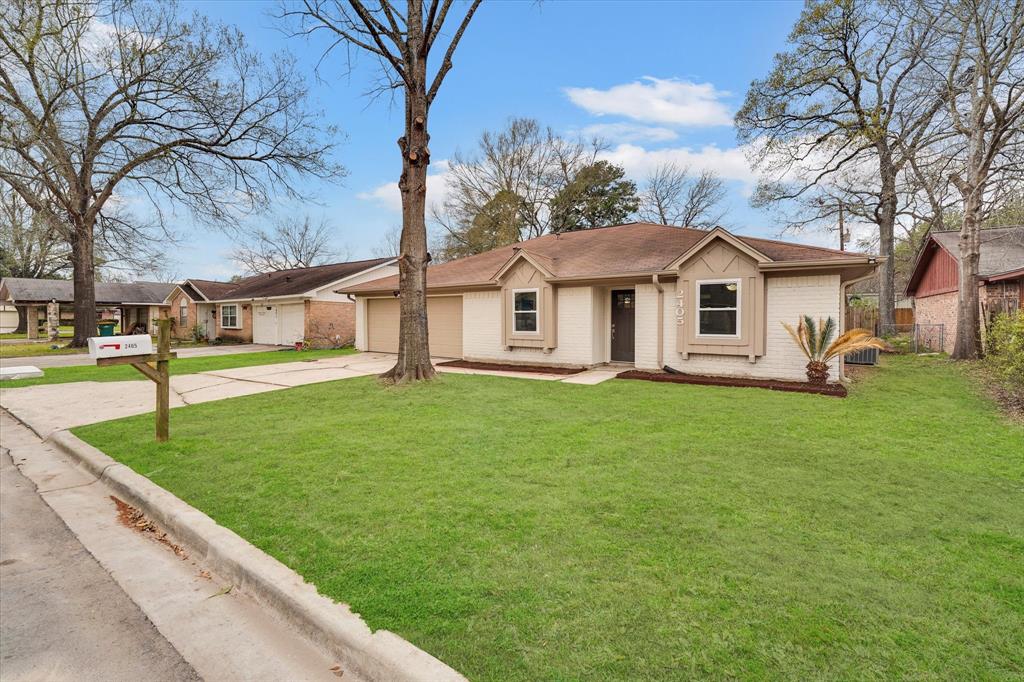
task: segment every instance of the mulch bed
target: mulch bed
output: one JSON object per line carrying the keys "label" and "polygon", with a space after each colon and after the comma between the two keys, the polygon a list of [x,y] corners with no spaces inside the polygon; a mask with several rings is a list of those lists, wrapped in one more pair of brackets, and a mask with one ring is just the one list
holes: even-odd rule
{"label": "mulch bed", "polygon": [[715,386],[764,388],[771,390],[805,393],[819,394],[837,397],[847,397],[847,388],[841,384],[834,383],[823,386],[814,386],[809,383],[732,377],[720,377],[685,374],[674,374],[663,372],[648,372],[637,370],[630,370],[618,374],[616,378],[687,384]]}
{"label": "mulch bed", "polygon": [[452,360],[437,364],[442,366],[484,370],[553,374],[560,375],[571,375],[583,372],[586,368],[535,366],[537,365],[516,365],[495,363],[475,362],[460,360]]}

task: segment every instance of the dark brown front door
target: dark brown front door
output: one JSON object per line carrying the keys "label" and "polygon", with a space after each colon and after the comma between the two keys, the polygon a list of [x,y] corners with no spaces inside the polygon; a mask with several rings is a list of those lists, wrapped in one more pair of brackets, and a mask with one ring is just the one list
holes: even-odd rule
{"label": "dark brown front door", "polygon": [[634,362],[635,306],[636,298],[634,290],[613,290],[611,293],[612,299],[611,330],[611,352],[610,356],[612,361]]}

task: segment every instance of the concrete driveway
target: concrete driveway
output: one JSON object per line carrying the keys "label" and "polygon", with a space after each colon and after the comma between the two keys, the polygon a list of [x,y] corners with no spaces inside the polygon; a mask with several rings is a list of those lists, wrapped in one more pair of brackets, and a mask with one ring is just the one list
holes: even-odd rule
{"label": "concrete driveway", "polygon": [[[95,361],[85,353],[60,355],[19,357],[0,357],[0,368],[5,367],[29,365],[44,368],[92,365]],[[174,349],[179,358],[187,358],[269,351],[283,350],[285,347],[260,344],[241,344],[235,345],[209,346]]]}
{"label": "concrete driveway", "polygon": [[[120,381],[116,382],[81,382],[43,385],[8,389],[0,388],[0,405],[44,438],[58,430],[155,411],[155,387],[150,381]],[[283,389],[313,383],[377,374],[387,370],[394,364],[394,356],[374,353],[352,355],[316,360],[219,370],[171,377],[170,407],[175,407]]]}
{"label": "concrete driveway", "polygon": [[[59,430],[155,411],[155,387],[150,381],[121,381],[117,382],[78,382],[5,389],[0,386],[0,405],[44,438]],[[170,407],[175,408],[187,405],[284,389],[309,384],[379,374],[391,368],[396,360],[393,354],[368,352],[322,359],[210,371],[171,377]],[[595,368],[579,374],[567,375],[472,369],[438,366],[444,358],[433,358],[434,366],[443,373],[481,374],[590,385],[597,384],[614,377],[620,368]]]}

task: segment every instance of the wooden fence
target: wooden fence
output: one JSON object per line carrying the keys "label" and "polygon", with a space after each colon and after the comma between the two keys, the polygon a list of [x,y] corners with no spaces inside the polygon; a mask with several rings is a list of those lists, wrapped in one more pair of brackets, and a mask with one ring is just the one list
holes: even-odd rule
{"label": "wooden fence", "polygon": [[[845,329],[861,328],[868,329],[877,335],[879,328],[879,312],[876,307],[848,306],[846,310]],[[915,324],[914,310],[910,308],[896,308],[895,313],[895,322],[897,326],[911,326]]]}

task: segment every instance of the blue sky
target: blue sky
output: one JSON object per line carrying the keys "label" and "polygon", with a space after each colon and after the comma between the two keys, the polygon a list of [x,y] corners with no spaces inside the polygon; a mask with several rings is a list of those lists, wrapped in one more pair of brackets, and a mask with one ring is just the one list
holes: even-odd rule
{"label": "blue sky", "polygon": [[[780,231],[767,214],[750,208],[747,200],[753,177],[736,142],[731,116],[741,104],[750,80],[765,76],[801,9],[800,2],[614,2],[549,0],[539,4],[530,1],[492,0],[483,4],[467,33],[431,113],[431,150],[437,173],[443,173],[443,161],[457,149],[471,150],[481,131],[501,128],[511,116],[533,117],[561,132],[599,131],[611,145],[608,158],[624,166],[638,183],[649,168],[664,159],[717,170],[729,181],[727,227],[744,234],[774,236]],[[319,198],[318,204],[278,207],[282,211],[327,217],[332,224],[339,249],[352,258],[369,257],[388,229],[401,223],[395,188],[401,164],[395,141],[401,132],[402,112],[400,100],[393,106],[363,97],[376,64],[364,58],[347,78],[341,57],[331,57],[321,67],[319,81],[312,73],[323,44],[284,36],[271,16],[274,2],[185,2],[182,7],[240,27],[253,47],[267,52],[289,49],[309,75],[315,102],[346,135],[336,157],[350,172],[341,185],[309,184],[306,189]],[[224,278],[237,270],[230,262],[231,242],[222,235],[184,224],[179,229],[185,237],[172,266],[184,277]],[[433,201],[443,189],[442,174],[428,188]],[[798,239],[828,245],[826,235],[808,234]]]}

